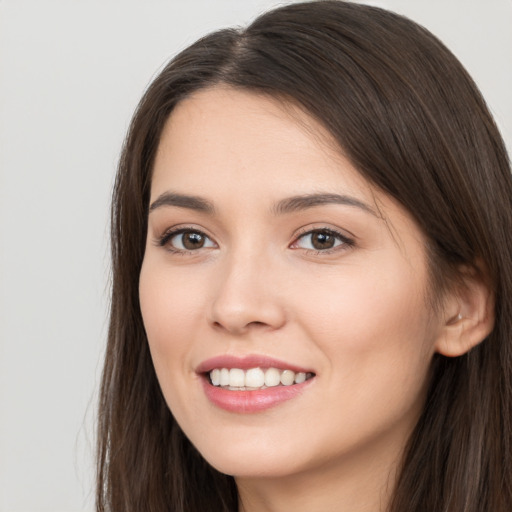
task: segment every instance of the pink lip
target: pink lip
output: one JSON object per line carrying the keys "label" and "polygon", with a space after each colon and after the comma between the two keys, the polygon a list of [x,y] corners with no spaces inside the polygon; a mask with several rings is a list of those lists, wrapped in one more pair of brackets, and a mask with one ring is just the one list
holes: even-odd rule
{"label": "pink lip", "polygon": [[232,391],[211,384],[207,375],[213,368],[238,368],[246,370],[252,368],[268,368],[289,369],[295,372],[313,373],[312,371],[289,363],[265,356],[251,355],[241,357],[222,355],[207,360],[199,364],[195,371],[200,374],[204,391],[208,399],[216,406],[227,411],[237,413],[254,413],[263,411],[283,403],[301,394],[312,382],[314,378],[308,380],[300,384],[295,384],[288,386],[280,386],[270,387],[262,390],[240,391]]}
{"label": "pink lip", "polygon": [[213,386],[206,377],[201,379],[204,391],[208,399],[216,406],[230,412],[239,413],[257,413],[276,406],[289,400],[299,395],[311,384],[314,379],[310,379],[300,384],[296,384],[288,386],[282,386],[270,387],[262,390],[244,391],[231,391],[217,386]]}

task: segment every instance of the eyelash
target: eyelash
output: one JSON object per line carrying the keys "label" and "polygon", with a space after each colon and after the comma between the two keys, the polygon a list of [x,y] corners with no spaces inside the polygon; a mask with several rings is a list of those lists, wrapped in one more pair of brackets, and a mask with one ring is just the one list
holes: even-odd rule
{"label": "eyelash", "polygon": [[206,239],[211,241],[211,238],[202,231],[196,228],[192,227],[178,227],[169,229],[162,234],[156,241],[156,245],[164,248],[170,252],[175,254],[179,254],[183,255],[192,254],[199,249],[194,250],[180,249],[172,246],[169,242],[175,237],[181,234],[187,233],[191,233],[198,234],[202,236]]}
{"label": "eyelash", "polygon": [[[335,229],[329,228],[315,228],[304,230],[298,234],[290,246],[293,249],[301,249],[300,247],[293,247],[302,239],[308,236],[321,233],[335,238],[340,244],[328,249],[302,249],[307,252],[317,255],[327,255],[336,252],[346,250],[355,245],[354,241]],[[172,228],[164,232],[161,236],[156,239],[156,245],[165,249],[172,253],[184,255],[192,254],[200,249],[191,250],[175,248],[169,242],[175,237],[181,234],[188,233],[192,233],[200,235],[213,242],[209,236],[199,229],[192,227],[179,227],[177,228]]]}
{"label": "eyelash", "polygon": [[316,255],[328,255],[335,252],[347,250],[355,245],[354,240],[349,238],[342,233],[332,228],[315,228],[313,229],[307,229],[299,233],[291,245],[292,246],[296,245],[298,241],[308,236],[311,236],[315,234],[323,234],[334,237],[338,241],[342,243],[329,249],[303,249]]}

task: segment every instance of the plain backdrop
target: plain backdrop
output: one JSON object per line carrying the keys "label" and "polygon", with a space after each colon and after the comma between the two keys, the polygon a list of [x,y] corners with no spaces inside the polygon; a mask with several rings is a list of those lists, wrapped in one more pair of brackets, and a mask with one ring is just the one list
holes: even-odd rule
{"label": "plain backdrop", "polygon": [[[94,427],[96,396],[107,329],[109,274],[108,223],[109,198],[120,147],[134,107],[151,78],[171,56],[203,34],[219,27],[243,24],[278,2],[261,0],[101,0],[0,0],[0,512],[91,512],[94,508]],[[512,141],[512,0],[386,0],[367,2],[401,12],[423,24],[441,38],[464,63],[481,88],[501,128],[510,151]]]}

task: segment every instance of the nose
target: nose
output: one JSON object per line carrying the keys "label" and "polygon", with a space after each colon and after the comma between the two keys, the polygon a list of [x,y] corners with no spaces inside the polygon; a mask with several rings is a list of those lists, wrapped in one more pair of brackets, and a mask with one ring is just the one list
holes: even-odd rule
{"label": "nose", "polygon": [[286,321],[286,316],[284,300],[278,277],[279,273],[270,259],[261,254],[246,254],[232,255],[223,262],[216,277],[213,297],[210,304],[209,321],[216,329],[220,329],[237,336],[243,335],[257,329],[275,330],[283,326]]}

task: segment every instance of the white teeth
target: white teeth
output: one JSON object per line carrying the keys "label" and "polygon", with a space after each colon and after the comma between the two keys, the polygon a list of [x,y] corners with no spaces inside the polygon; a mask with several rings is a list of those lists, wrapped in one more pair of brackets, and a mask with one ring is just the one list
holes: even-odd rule
{"label": "white teeth", "polygon": [[295,384],[301,384],[314,375],[303,372],[296,373],[291,370],[280,370],[276,368],[269,368],[265,370],[257,367],[245,371],[238,368],[217,368],[210,371],[210,377],[211,383],[215,386],[221,386],[233,390],[258,389],[264,389],[268,387],[274,387],[279,385],[288,386]]}
{"label": "white teeth", "polygon": [[221,370],[217,369],[215,369],[211,371],[210,376],[212,384],[216,386],[220,385],[221,381]]}
{"label": "white teeth", "polygon": [[282,385],[286,386],[290,385],[294,383],[295,375],[294,371],[288,370],[284,370],[281,374],[280,380]]}
{"label": "white teeth", "polygon": [[269,368],[265,373],[265,385],[268,387],[272,387],[276,386],[280,384],[280,372],[278,369],[274,368]]}
{"label": "white teeth", "polygon": [[245,385],[245,372],[242,370],[237,368],[233,368],[229,370],[229,386],[232,387],[244,387]]}
{"label": "white teeth", "polygon": [[295,383],[298,384],[299,384],[305,381],[306,379],[306,373],[302,372],[300,372],[295,375]]}
{"label": "white teeth", "polygon": [[265,375],[263,371],[259,368],[252,368],[247,371],[245,375],[245,387],[249,387],[256,388],[262,387],[265,383]]}
{"label": "white teeth", "polygon": [[228,369],[224,368],[220,370],[220,385],[223,386],[229,386],[230,384],[230,373]]}

